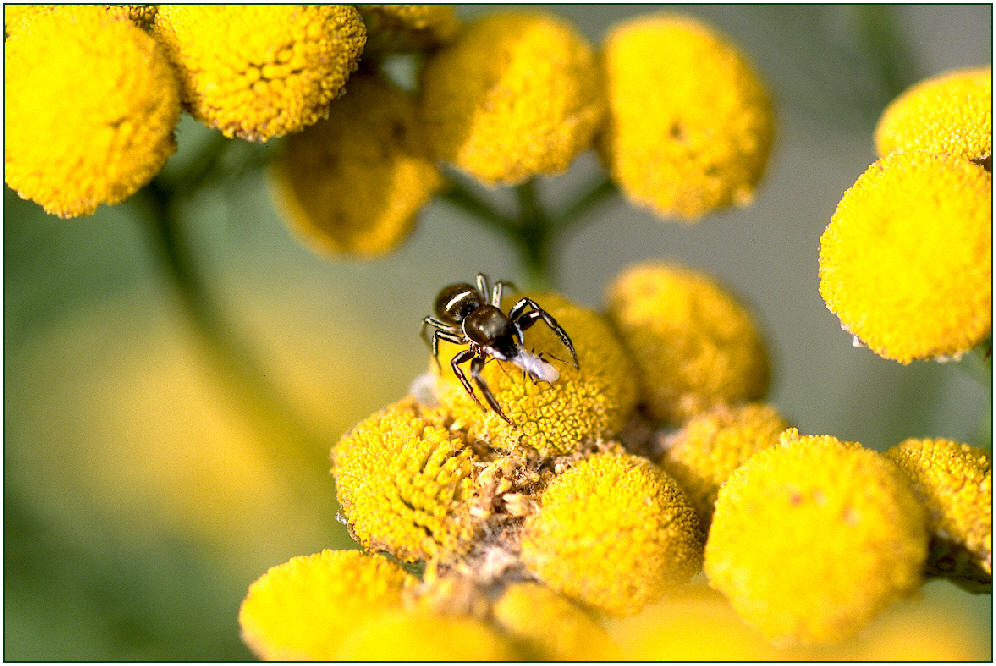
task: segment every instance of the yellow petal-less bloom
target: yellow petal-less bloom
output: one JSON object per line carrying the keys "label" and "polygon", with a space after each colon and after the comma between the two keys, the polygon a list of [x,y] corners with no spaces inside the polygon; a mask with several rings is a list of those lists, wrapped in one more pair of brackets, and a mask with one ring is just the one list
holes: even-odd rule
{"label": "yellow petal-less bloom", "polygon": [[876,148],[881,157],[897,150],[907,151],[924,150],[935,153],[943,153],[975,160],[992,157],[992,74],[991,67],[957,70],[933,77],[914,85],[890,103],[879,120],[875,133]]}
{"label": "yellow petal-less bloom", "polygon": [[425,51],[445,43],[455,36],[460,26],[454,5],[435,4],[411,5],[357,5],[367,27],[367,42],[364,48],[364,56],[392,53]]}
{"label": "yellow petal-less bloom", "polygon": [[[550,361],[559,372],[559,378],[551,384],[524,378],[520,369],[510,363],[495,361],[487,364],[481,375],[512,425],[490,410],[483,411],[466,392],[450,368],[450,359],[464,347],[441,341],[439,348],[440,369],[430,362],[432,370],[438,374],[437,387],[440,401],[455,417],[468,425],[470,436],[484,438],[494,447],[507,451],[531,448],[543,455],[565,454],[578,450],[584,442],[614,436],[623,427],[635,404],[636,389],[632,364],[604,316],[574,304],[554,292],[527,294],[552,315],[571,338],[578,356],[580,369],[573,368],[570,354],[555,334],[541,322],[526,330],[525,347],[538,353],[543,352],[559,359]],[[487,404],[475,387],[482,404]]]}
{"label": "yellow petal-less bloom", "polygon": [[182,100],[193,116],[227,136],[262,141],[301,130],[328,115],[328,104],[341,93],[349,75],[354,71],[365,41],[365,29],[358,11],[350,5],[161,5],[154,26],[155,36],[163,43],[180,76]]}
{"label": "yellow petal-less bloom", "polygon": [[607,126],[598,145],[611,176],[630,200],[661,215],[689,223],[718,208],[749,205],[768,160],[774,133],[774,117],[765,85],[739,50],[706,24],[689,17],[668,14],[639,17],[615,26],[605,40],[602,59],[609,106]]}
{"label": "yellow petal-less bloom", "polygon": [[679,423],[698,413],[720,404],[733,404],[762,397],[768,386],[769,370],[767,353],[757,328],[748,311],[727,291],[705,274],[675,265],[660,263],[644,263],[631,266],[617,276],[607,291],[606,299],[609,316],[636,362],[643,400],[651,416],[664,422]]}
{"label": "yellow petal-less bloom", "polygon": [[473,493],[474,456],[462,432],[448,427],[439,410],[423,409],[409,397],[378,412],[356,426],[339,441],[331,453],[338,498],[353,535],[369,551],[385,550],[400,560],[410,562],[459,554],[469,545],[475,526],[469,515],[469,500]]}
{"label": "yellow petal-less bloom", "polygon": [[675,481],[646,459],[626,454],[599,453],[583,460],[554,479],[541,494],[539,510],[525,520],[522,535],[522,559],[527,568],[549,587],[604,612],[621,615],[633,613],[674,586],[687,580],[700,570],[702,561],[701,530],[693,509]]}
{"label": "yellow petal-less bloom", "polygon": [[43,5],[31,4],[21,5],[5,4],[4,9],[4,25],[5,33],[9,35],[20,30],[24,26],[29,25],[35,18],[56,13],[73,13],[88,12],[98,14],[105,14],[115,18],[127,19],[144,29],[148,29],[154,20],[158,5]]}
{"label": "yellow petal-less bloom", "polygon": [[574,158],[589,146],[604,111],[597,80],[597,68],[590,45],[569,24],[552,15],[535,11],[519,11],[494,14],[468,25],[455,41],[428,61],[422,73],[422,102],[430,138],[437,156],[487,184],[515,185],[533,176],[564,172]]}
{"label": "yellow petal-less bloom", "polygon": [[368,258],[382,255],[395,248],[409,236],[419,211],[442,184],[442,177],[435,163],[423,152],[422,133],[413,99],[403,91],[373,76],[354,76],[349,83],[349,93],[332,104],[329,117],[288,138],[285,151],[277,158],[273,167],[275,201],[289,223],[310,246],[323,253]]}
{"label": "yellow petal-less bloom", "polygon": [[51,214],[68,217],[92,214],[100,204],[120,203],[148,182],[176,149],[173,133],[180,111],[177,83],[169,63],[153,39],[131,23],[117,19],[98,8],[77,7],[33,17],[29,29],[16,31],[5,41],[4,124],[5,182],[22,197],[38,202]]}
{"label": "yellow petal-less bloom", "polygon": [[[927,508],[929,528],[935,539],[950,544],[954,549],[967,551],[973,565],[991,577],[992,537],[991,513],[992,509],[992,490],[991,457],[988,452],[959,442],[943,439],[908,439],[886,451],[886,456],[896,462],[912,481],[916,494]],[[945,562],[932,562],[934,568],[942,572]],[[943,552],[948,549],[936,549]]]}
{"label": "yellow petal-less bloom", "polygon": [[776,645],[832,644],[854,634],[891,602],[919,588],[927,549],[926,515],[901,471],[887,459],[855,442],[842,442],[830,436],[800,436],[795,428],[783,432],[780,445],[758,452],[733,473],[719,492],[705,554],[705,570],[711,585],[728,597],[738,613]]}
{"label": "yellow petal-less bloom", "polygon": [[364,554],[358,551],[325,551],[312,555],[295,557],[283,564],[274,567],[251,585],[239,613],[243,639],[260,658],[268,660],[335,660],[342,643],[356,624],[364,619],[401,607],[403,592],[418,581],[396,564],[383,557]]}
{"label": "yellow petal-less bloom", "polygon": [[602,626],[587,612],[565,597],[542,585],[527,582],[509,585],[494,606],[493,612],[496,622],[513,635],[522,640],[526,640],[540,659],[560,661],[590,661],[611,660],[619,657],[612,640]]}
{"label": "yellow petal-less bloom", "polygon": [[471,617],[447,616],[417,610],[391,612],[355,625],[349,632],[334,659],[353,661],[393,661],[397,662],[428,661],[516,661],[524,658],[512,643],[484,623]]}
{"label": "yellow petal-less bloom", "polygon": [[819,259],[820,293],[829,309],[837,315],[843,327],[879,355],[905,364],[913,360],[959,355],[975,346],[991,333],[992,177],[984,168],[961,158],[920,152],[895,152],[871,165],[844,195],[821,238]]}
{"label": "yellow petal-less bloom", "polygon": [[789,426],[773,406],[765,404],[747,404],[731,408],[722,405],[694,417],[679,430],[665,439],[665,452],[660,461],[661,467],[674,478],[685,491],[696,510],[700,522],[707,530],[712,518],[714,505],[719,489],[733,471],[759,450],[779,444],[779,434]]}

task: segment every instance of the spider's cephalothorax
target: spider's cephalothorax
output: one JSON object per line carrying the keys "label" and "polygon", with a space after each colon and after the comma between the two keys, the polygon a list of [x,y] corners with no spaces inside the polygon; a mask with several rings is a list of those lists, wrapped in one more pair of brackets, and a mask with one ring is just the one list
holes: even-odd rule
{"label": "spider's cephalothorax", "polygon": [[511,423],[480,374],[485,364],[490,359],[509,361],[518,367],[534,381],[554,382],[559,378],[559,371],[539,354],[535,354],[525,349],[523,332],[540,319],[555,332],[571,354],[574,366],[579,367],[578,358],[570,338],[554,318],[530,298],[521,298],[506,315],[501,309],[502,289],[511,283],[499,281],[489,290],[487,277],[480,272],[476,278],[476,286],[466,283],[452,284],[442,289],[436,298],[435,314],[423,318],[421,333],[427,344],[426,330],[432,328],[431,344],[433,356],[438,366],[438,339],[469,347],[455,355],[451,361],[451,367],[467,392],[482,409],[486,409],[476,395],[465,373],[459,366],[469,360],[471,376],[492,410],[507,422]]}

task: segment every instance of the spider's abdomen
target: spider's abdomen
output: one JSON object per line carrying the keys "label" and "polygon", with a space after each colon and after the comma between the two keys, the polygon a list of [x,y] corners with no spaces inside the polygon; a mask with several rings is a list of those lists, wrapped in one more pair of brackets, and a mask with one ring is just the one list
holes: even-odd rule
{"label": "spider's abdomen", "polygon": [[464,320],[468,315],[476,310],[483,304],[480,296],[474,287],[466,283],[456,283],[443,288],[436,297],[435,312],[440,319],[449,323],[458,324]]}

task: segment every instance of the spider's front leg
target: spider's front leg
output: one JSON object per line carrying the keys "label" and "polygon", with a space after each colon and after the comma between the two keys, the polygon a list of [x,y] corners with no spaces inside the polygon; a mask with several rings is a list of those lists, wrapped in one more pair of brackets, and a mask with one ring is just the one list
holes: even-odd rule
{"label": "spider's front leg", "polygon": [[481,372],[484,366],[485,360],[481,356],[476,356],[471,363],[471,375],[493,411],[497,414],[511,426],[512,422],[502,411],[499,404],[482,377]]}
{"label": "spider's front leg", "polygon": [[[453,327],[432,316],[426,316],[423,320],[420,330],[420,335],[427,344],[431,346],[432,353],[438,369],[442,369],[438,357],[438,340],[441,338],[447,341],[459,344],[465,344],[466,340],[462,334],[456,332]],[[433,326],[431,345],[426,335],[426,331],[429,326]]]}
{"label": "spider's front leg", "polygon": [[[531,299],[524,297],[518,301],[509,312],[509,319],[524,331],[533,325],[536,321],[541,319],[548,327],[556,333],[562,342],[572,355],[573,364],[576,368],[580,367],[576,351],[570,338],[566,332],[557,322],[554,317],[547,312]],[[526,307],[531,307],[532,311],[526,313]]]}
{"label": "spider's front leg", "polygon": [[459,365],[475,357],[474,351],[470,349],[465,349],[453,357],[451,361],[451,366],[455,374],[460,381],[466,391],[483,411],[487,411],[474,392],[472,387],[464,372]]}

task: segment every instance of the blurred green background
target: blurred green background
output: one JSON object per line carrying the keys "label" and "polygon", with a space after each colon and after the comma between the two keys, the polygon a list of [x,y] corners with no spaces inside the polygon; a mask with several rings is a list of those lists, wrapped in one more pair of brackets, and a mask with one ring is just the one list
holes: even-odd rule
{"label": "blurred green background", "polygon": [[[136,201],[104,208],[88,219],[59,220],[4,190],[4,657],[9,660],[240,660],[252,657],[240,642],[236,615],[248,585],[268,568],[293,556],[352,544],[335,517],[334,491],[325,461],[328,447],[355,422],[404,394],[428,361],[417,328],[440,286],[484,271],[496,278],[516,279],[518,267],[510,245],[441,201],[426,208],[414,236],[391,257],[374,262],[328,261],[300,245],[274,213],[264,174],[255,170],[233,187],[212,188],[185,203],[183,222],[214,298],[258,357],[268,377],[318,436],[303,447],[275,450],[274,437],[247,412],[190,327],[151,243],[145,212]],[[748,301],[765,330],[774,361],[771,399],[804,433],[837,435],[881,450],[909,436],[938,436],[991,446],[990,384],[973,377],[969,363],[899,365],[853,346],[817,293],[818,239],[843,192],[875,158],[872,135],[880,110],[905,85],[949,69],[989,64],[992,51],[992,6],[735,6],[669,7],[708,20],[744,49],[773,89],[779,130],[772,160],[753,207],[713,215],[693,227],[662,221],[616,197],[599,205],[562,247],[554,281],[571,299],[598,308],[611,277],[632,262],[666,257],[711,273]],[[571,19],[596,44],[614,21],[655,10],[653,6],[556,5],[549,9]],[[552,208],[570,200],[600,169],[594,156],[586,153],[566,175],[542,182],[541,195]],[[992,596],[970,596],[945,583],[979,636],[991,642]],[[177,131],[181,151],[170,162],[178,165],[211,134],[186,116]],[[495,7],[460,7],[468,19]]]}

